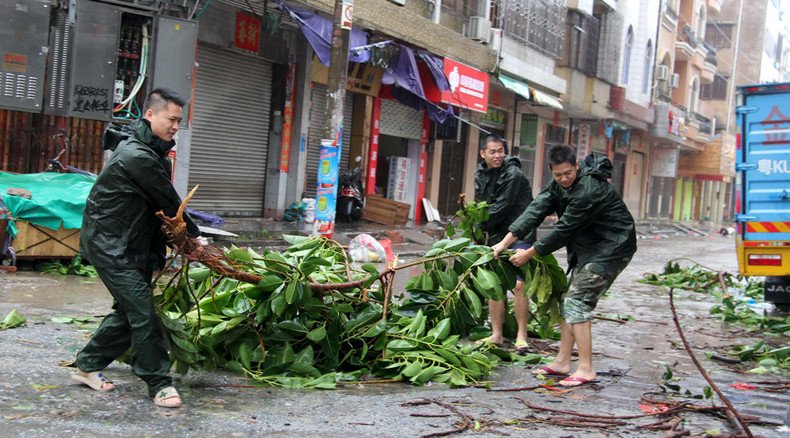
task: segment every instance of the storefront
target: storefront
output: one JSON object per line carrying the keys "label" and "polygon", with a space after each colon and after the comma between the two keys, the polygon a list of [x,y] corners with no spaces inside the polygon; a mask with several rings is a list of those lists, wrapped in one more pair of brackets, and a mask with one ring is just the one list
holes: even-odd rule
{"label": "storefront", "polygon": [[408,216],[414,219],[420,168],[420,142],[422,137],[423,119],[423,112],[407,107],[394,100],[380,99],[380,120],[373,120],[374,124],[378,123],[379,131],[376,172],[376,192],[390,199],[413,205]]}
{"label": "storefront", "polygon": [[255,16],[222,2],[213,3],[201,21],[194,84],[195,103],[192,116],[192,128],[189,156],[189,187],[201,185],[190,204],[192,208],[227,216],[260,216],[263,212],[268,162],[272,111],[282,106],[282,102],[273,102],[273,86],[285,87],[284,83],[274,85],[273,74],[274,62],[287,59],[287,44],[273,45],[272,36],[261,31],[261,23]]}

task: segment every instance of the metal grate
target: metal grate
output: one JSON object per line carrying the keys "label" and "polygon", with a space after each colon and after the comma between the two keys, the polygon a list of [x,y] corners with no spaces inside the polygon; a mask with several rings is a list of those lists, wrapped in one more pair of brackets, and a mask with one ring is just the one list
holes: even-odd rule
{"label": "metal grate", "polygon": [[492,0],[492,9],[494,15],[492,19],[496,27],[502,28],[505,35],[523,42],[535,49],[547,55],[558,59],[562,57],[563,43],[566,31],[565,26],[567,11],[564,0]]}
{"label": "metal grate", "polygon": [[422,112],[408,107],[392,100],[382,100],[381,109],[381,122],[380,133],[397,137],[415,139],[420,139],[422,131]]}

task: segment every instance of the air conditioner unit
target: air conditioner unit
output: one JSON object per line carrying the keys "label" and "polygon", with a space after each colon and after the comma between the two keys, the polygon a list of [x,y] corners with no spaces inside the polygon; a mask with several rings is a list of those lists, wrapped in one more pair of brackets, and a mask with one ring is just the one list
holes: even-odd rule
{"label": "air conditioner unit", "polygon": [[484,16],[473,16],[470,17],[467,29],[467,36],[473,40],[487,44],[489,43],[491,26],[489,21]]}
{"label": "air conditioner unit", "polygon": [[671,88],[677,88],[679,85],[679,75],[675,73],[674,75],[673,73],[670,79],[669,84]]}
{"label": "air conditioner unit", "polygon": [[659,65],[656,67],[655,78],[656,80],[660,81],[664,81],[668,80],[669,76],[669,67],[665,65]]}

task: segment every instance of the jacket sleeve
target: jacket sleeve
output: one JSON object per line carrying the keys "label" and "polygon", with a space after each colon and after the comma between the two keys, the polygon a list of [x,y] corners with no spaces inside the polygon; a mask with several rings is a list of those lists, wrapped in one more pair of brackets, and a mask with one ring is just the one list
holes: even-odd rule
{"label": "jacket sleeve", "polygon": [[571,199],[562,216],[550,233],[537,241],[533,246],[539,255],[544,255],[549,254],[573,242],[578,233],[594,220],[605,206],[601,197],[596,195],[594,187],[578,187],[584,189],[572,195]]}
{"label": "jacket sleeve", "polygon": [[[160,209],[169,217],[176,216],[181,200],[171,182],[166,169],[153,154],[138,153],[130,156],[126,163],[126,171],[132,180],[152,201],[156,209]],[[188,234],[193,237],[199,236],[200,232],[197,226],[185,211],[184,216]]]}
{"label": "jacket sleeve", "polygon": [[551,186],[547,185],[532,201],[527,208],[510,226],[509,231],[522,240],[540,225],[546,217],[556,211],[557,205],[557,199],[551,190]]}
{"label": "jacket sleeve", "polygon": [[498,191],[496,198],[489,206],[489,219],[480,226],[485,232],[495,228],[509,216],[510,210],[516,203],[516,197],[520,190],[521,180],[515,172],[507,172]]}

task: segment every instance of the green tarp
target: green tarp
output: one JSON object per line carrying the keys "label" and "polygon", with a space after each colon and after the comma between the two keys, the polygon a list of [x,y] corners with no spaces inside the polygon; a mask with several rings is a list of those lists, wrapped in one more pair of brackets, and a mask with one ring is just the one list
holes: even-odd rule
{"label": "green tarp", "polygon": [[[66,229],[77,229],[81,227],[82,217],[87,197],[95,181],[95,177],[78,174],[42,173],[24,174],[15,174],[0,172],[0,196],[13,217],[37,225],[56,230],[62,227]],[[29,190],[32,194],[32,199],[8,195],[6,191],[10,188],[19,188]]]}

